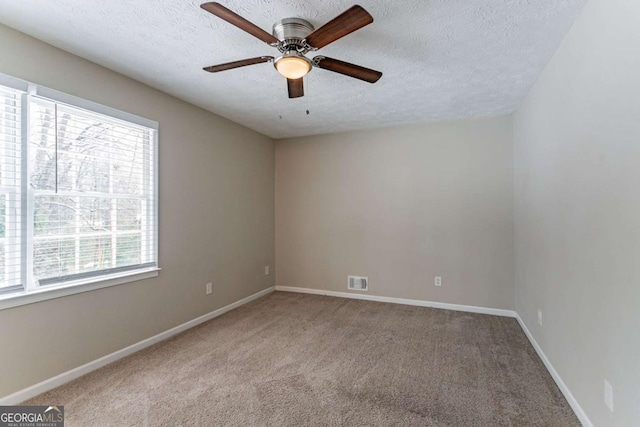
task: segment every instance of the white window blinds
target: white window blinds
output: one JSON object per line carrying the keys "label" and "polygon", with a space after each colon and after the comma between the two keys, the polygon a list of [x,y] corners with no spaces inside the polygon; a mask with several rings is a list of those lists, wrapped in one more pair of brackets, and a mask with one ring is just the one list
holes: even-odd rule
{"label": "white window blinds", "polygon": [[71,106],[31,96],[29,115],[29,189],[33,207],[33,231],[29,251],[32,257],[34,281],[42,286],[88,277],[157,265],[155,251],[156,245],[154,133],[152,129]]}
{"label": "white window blinds", "polygon": [[15,306],[12,301],[34,301],[44,294],[59,295],[77,285],[85,289],[108,286],[157,275],[157,123],[150,120],[0,74],[0,308]]}
{"label": "white window blinds", "polygon": [[0,87],[0,293],[22,289],[22,227],[21,222],[22,216],[22,171],[21,104],[22,92],[1,86]]}

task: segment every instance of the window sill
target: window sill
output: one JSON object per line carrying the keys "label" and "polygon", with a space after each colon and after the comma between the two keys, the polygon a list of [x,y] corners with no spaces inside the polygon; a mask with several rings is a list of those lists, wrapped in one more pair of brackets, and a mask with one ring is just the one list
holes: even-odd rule
{"label": "window sill", "polygon": [[4,295],[0,295],[0,310],[57,298],[123,284],[150,278],[157,277],[161,269],[156,267],[136,270],[94,278],[78,280],[54,286],[49,286],[27,292],[25,291]]}

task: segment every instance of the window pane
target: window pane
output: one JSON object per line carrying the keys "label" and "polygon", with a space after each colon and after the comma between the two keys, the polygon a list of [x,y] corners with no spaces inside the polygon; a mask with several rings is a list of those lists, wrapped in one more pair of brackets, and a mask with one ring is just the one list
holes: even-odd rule
{"label": "window pane", "polygon": [[2,194],[0,194],[0,239],[6,238],[5,237],[5,227],[6,217],[5,219],[6,211],[6,195]]}
{"label": "window pane", "polygon": [[30,114],[30,132],[29,136],[30,148],[30,179],[31,187],[35,189],[46,189],[55,190],[56,158],[56,150],[55,143],[56,139],[55,122],[55,111],[53,103],[42,103],[31,103]]}
{"label": "window pane", "polygon": [[21,154],[22,150],[21,131],[21,93],[4,87],[0,86],[0,289],[21,284],[21,195]]}
{"label": "window pane", "polygon": [[127,235],[118,237],[117,246],[117,266],[119,267],[133,265],[142,263],[143,261],[140,256],[141,252],[140,247],[141,242],[140,235]]}
{"label": "window pane", "polygon": [[47,279],[154,262],[154,215],[150,207],[155,205],[152,168],[153,150],[153,135],[152,130],[94,113],[36,98],[32,107],[31,162],[30,177],[34,195],[34,267],[36,279]]}
{"label": "window pane", "polygon": [[79,225],[79,233],[84,234],[88,233],[105,232],[109,233],[115,230],[111,225],[115,224],[112,217],[117,215],[117,203],[116,199],[88,197],[78,197],[78,221],[75,223]]}
{"label": "window pane", "polygon": [[4,283],[5,287],[8,283],[5,270],[5,226],[6,218],[5,220],[6,210],[6,198],[4,194],[0,194],[0,288]]}
{"label": "window pane", "polygon": [[117,229],[120,231],[124,231],[141,230],[142,223],[143,207],[142,201],[139,199],[131,199],[123,198],[117,200],[118,206]]}
{"label": "window pane", "polygon": [[0,262],[0,288],[8,285],[8,280],[6,273],[5,262],[4,262],[6,254],[5,251],[5,243],[3,238],[0,238],[0,260],[3,262]]}
{"label": "window pane", "polygon": [[69,197],[36,195],[34,198],[34,235],[36,239],[40,236],[53,235],[72,235],[76,233],[76,213],[77,209],[76,202],[73,198]]}
{"label": "window pane", "polygon": [[38,239],[34,241],[34,274],[38,279],[69,275],[75,273],[76,257],[76,250],[75,239],[50,237],[45,239]]}
{"label": "window pane", "polygon": [[81,238],[79,244],[81,256],[77,272],[80,273],[106,269],[114,267],[112,263],[112,241],[110,236],[100,236],[96,237],[85,237]]}

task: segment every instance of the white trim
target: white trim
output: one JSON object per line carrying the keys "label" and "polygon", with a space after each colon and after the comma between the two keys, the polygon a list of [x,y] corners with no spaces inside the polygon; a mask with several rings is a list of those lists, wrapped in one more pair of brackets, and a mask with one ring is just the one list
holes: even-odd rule
{"label": "white trim", "polygon": [[549,360],[533,336],[520,316],[516,312],[516,318],[524,332],[540,358],[566,399],[583,426],[588,427],[593,427],[592,423],[582,408]]}
{"label": "white trim", "polygon": [[14,89],[27,93],[29,84],[27,81],[20,79],[1,73],[0,74],[0,85]]}
{"label": "white trim", "polygon": [[274,291],[274,287],[270,287],[226,306],[194,319],[168,330],[107,355],[88,363],[31,386],[7,396],[0,398],[0,405],[16,405],[26,400],[57,387],[125,357],[196,326],[221,315],[233,309],[245,304]]}
{"label": "white trim", "polygon": [[274,290],[278,291],[293,292],[328,296],[380,302],[435,308],[492,315],[507,317],[517,317],[516,311],[501,309],[453,304],[423,300],[398,298],[352,293],[323,290],[307,288],[284,286],[276,286]]}
{"label": "white trim", "polygon": [[152,243],[151,248],[153,252],[153,258],[157,263],[159,259],[159,228],[160,224],[159,219],[159,206],[160,202],[159,179],[159,130],[157,125],[156,129],[152,131],[153,137],[153,141],[152,145],[153,153],[152,163],[153,171],[152,178],[154,203],[153,210],[153,224],[154,230],[153,237],[154,241]]}
{"label": "white trim", "polygon": [[141,270],[133,270],[104,276],[87,278],[68,282],[58,286],[53,285],[15,293],[8,293],[0,296],[0,310],[57,298],[70,295],[128,283],[158,276],[158,272],[162,269],[154,267]]}

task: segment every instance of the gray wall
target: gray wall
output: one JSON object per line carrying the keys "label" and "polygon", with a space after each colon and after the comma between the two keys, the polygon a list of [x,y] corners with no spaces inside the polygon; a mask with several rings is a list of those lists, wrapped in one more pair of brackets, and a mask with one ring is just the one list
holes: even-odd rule
{"label": "gray wall", "polygon": [[[159,140],[159,205],[160,227],[159,264],[162,269],[158,278],[146,280],[0,311],[0,397],[9,394],[166,330],[273,285],[273,275],[264,276],[264,265],[274,265],[274,147],[271,139],[84,60],[0,25],[0,72],[18,77],[100,103],[158,121],[160,125]],[[214,294],[205,298],[205,282],[214,282]]]}
{"label": "gray wall", "polygon": [[[516,309],[562,378],[596,426],[640,426],[640,416],[640,81],[640,6],[637,0],[590,0],[568,36],[515,117],[516,233]],[[614,414],[603,403],[603,380],[607,378],[614,388]],[[543,327],[537,324],[537,308],[543,311]]]}
{"label": "gray wall", "polygon": [[[371,282],[368,294],[509,309],[513,309],[513,184],[512,117],[483,120],[411,126],[381,130],[345,133],[281,140],[276,142],[276,247],[277,285],[346,292],[348,274],[368,276]],[[438,288],[433,285],[436,274],[443,277],[443,286]]]}

